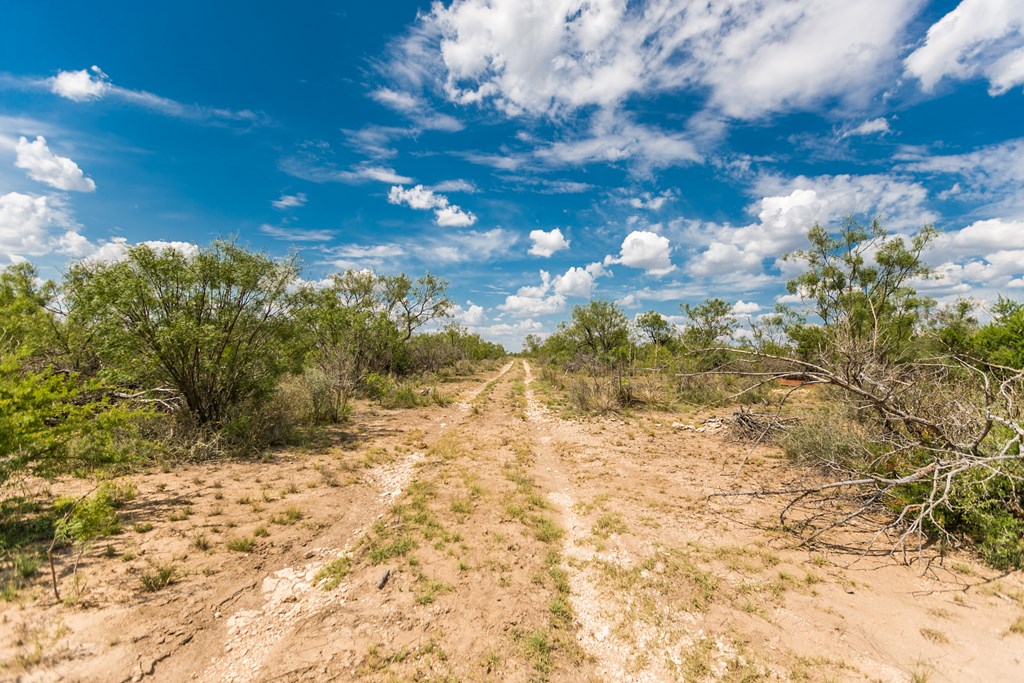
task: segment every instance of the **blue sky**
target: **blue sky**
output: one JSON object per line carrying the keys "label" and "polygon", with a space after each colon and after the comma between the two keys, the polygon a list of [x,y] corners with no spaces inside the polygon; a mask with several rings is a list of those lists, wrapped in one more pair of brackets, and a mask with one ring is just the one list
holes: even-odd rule
{"label": "blue sky", "polygon": [[1024,297],[1024,4],[1016,0],[723,0],[712,2],[586,0],[458,0],[454,2],[132,3],[6,2],[0,37],[0,266],[27,258],[55,277],[73,259],[114,259],[135,242],[201,244],[227,236],[279,256],[297,248],[310,281],[347,267],[438,274],[450,280],[459,322],[515,349],[524,334],[550,332],[574,305],[594,296],[618,301],[630,315],[652,309],[675,317],[679,304],[717,295],[734,304],[737,314],[756,316],[783,300],[793,266],[778,257],[801,245],[810,224],[879,216],[887,229],[904,234],[934,223],[943,233],[928,258],[943,277],[919,285],[936,299]]}

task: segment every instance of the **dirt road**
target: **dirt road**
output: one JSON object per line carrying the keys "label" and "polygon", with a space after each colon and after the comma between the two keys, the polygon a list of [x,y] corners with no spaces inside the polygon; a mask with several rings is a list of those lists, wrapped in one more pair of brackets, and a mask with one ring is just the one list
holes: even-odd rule
{"label": "dirt road", "polygon": [[[749,454],[699,414],[644,413],[627,417],[566,418],[528,364],[517,359],[489,377],[457,385],[458,399],[449,406],[390,412],[366,407],[356,414],[351,431],[330,448],[280,455],[270,462],[211,465],[135,477],[139,495],[127,510],[129,530],[90,552],[79,572],[85,582],[72,605],[52,605],[41,592],[2,607],[1,678],[26,681],[556,680],[563,681],[761,680],[1013,681],[1024,671],[1024,636],[1010,630],[1024,612],[1024,583],[1019,574],[996,576],[965,557],[908,567],[888,559],[796,549],[793,537],[777,528],[778,501],[708,497],[710,493],[792,478],[792,469],[769,447]],[[170,566],[177,580],[154,593],[141,590],[141,577]]]}

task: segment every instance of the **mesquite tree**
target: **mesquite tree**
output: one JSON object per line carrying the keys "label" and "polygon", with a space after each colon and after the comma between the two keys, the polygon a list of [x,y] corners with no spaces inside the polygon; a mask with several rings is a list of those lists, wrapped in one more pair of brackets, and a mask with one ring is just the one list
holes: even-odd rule
{"label": "mesquite tree", "polygon": [[[828,385],[832,411],[847,416],[850,438],[840,438],[836,421],[801,450],[829,473],[829,482],[748,494],[791,494],[793,499],[783,512],[783,522],[796,509],[815,511],[801,521],[813,539],[835,526],[870,517],[884,520],[877,529],[898,548],[917,547],[935,540],[952,541],[963,535],[974,536],[993,565],[1010,566],[1024,565],[1024,495],[1024,462],[1020,453],[1024,430],[1020,403],[1024,395],[1024,370],[992,360],[1011,356],[984,355],[981,345],[969,343],[964,311],[930,317],[931,302],[915,293],[913,283],[932,274],[920,257],[937,233],[928,227],[909,240],[888,235],[876,222],[865,228],[850,221],[833,234],[816,224],[809,234],[810,247],[786,256],[804,263],[807,270],[789,283],[789,290],[810,303],[811,320],[786,311],[759,324],[784,327],[792,343],[788,348],[762,342],[775,336],[755,333],[753,343],[715,349],[730,356],[729,364],[711,372],[741,374],[767,383],[779,379],[799,379],[806,385]],[[834,505],[835,494],[851,494],[853,505],[840,508]],[[1000,338],[993,331],[977,338]]]}

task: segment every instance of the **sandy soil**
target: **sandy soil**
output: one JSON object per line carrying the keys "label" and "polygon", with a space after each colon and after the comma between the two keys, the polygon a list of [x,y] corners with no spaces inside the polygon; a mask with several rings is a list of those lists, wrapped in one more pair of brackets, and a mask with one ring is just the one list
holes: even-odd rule
{"label": "sandy soil", "polygon": [[[549,680],[566,681],[754,680],[1011,681],[1024,679],[1024,636],[1009,630],[1024,614],[1024,581],[1019,573],[999,576],[964,555],[900,565],[894,558],[798,547],[796,538],[778,528],[779,499],[707,498],[713,493],[793,480],[799,474],[768,446],[749,452],[701,413],[640,413],[632,416],[568,417],[526,362],[516,360],[492,375],[452,387],[460,396],[451,406],[392,411],[363,406],[333,445],[314,452],[280,453],[267,462],[215,464],[134,476],[139,495],[122,512],[126,531],[99,544],[82,559],[78,590],[64,577],[65,604],[54,603],[44,578],[13,602],[0,604],[0,679],[23,681]],[[161,591],[144,592],[141,577],[161,567],[173,567],[176,580]]]}

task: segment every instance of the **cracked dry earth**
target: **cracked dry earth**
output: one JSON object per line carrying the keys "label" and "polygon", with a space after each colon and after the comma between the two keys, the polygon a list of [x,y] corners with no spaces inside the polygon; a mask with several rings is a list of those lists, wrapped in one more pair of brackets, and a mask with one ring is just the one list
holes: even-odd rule
{"label": "cracked dry earth", "polygon": [[[1011,681],[1024,679],[1024,636],[1012,628],[1024,614],[1024,582],[1019,574],[996,575],[965,556],[906,567],[890,558],[805,550],[777,527],[778,500],[707,497],[711,493],[789,482],[799,475],[769,446],[749,453],[720,430],[685,429],[712,414],[646,412],[627,416],[565,417],[554,391],[540,384],[528,362],[516,360],[482,378],[452,386],[458,400],[448,406],[391,412],[363,406],[339,444],[319,451],[284,453],[267,463],[228,463],[136,476],[139,495],[125,511],[127,530],[85,558],[80,572],[87,581],[76,604],[52,605],[41,586],[35,595],[0,606],[0,678],[24,681],[345,681],[349,680],[640,681],[760,680]],[[179,580],[153,594],[140,591],[142,572],[173,564]],[[255,542],[243,552],[228,550],[228,541],[242,537]],[[141,521],[154,525],[148,532],[130,530]]]}

